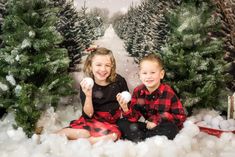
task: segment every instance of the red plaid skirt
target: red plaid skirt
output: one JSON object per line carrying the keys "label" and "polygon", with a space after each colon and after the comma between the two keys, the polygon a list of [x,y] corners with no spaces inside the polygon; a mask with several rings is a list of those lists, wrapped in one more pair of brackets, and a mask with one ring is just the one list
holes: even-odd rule
{"label": "red plaid skirt", "polygon": [[103,121],[98,121],[98,120],[94,118],[88,119],[83,118],[85,117],[81,117],[77,120],[75,120],[71,122],[69,127],[71,128],[78,129],[83,129],[88,130],[91,136],[96,137],[102,136],[114,133],[116,133],[118,136],[119,139],[121,137],[121,133],[118,128],[117,125],[113,124]]}

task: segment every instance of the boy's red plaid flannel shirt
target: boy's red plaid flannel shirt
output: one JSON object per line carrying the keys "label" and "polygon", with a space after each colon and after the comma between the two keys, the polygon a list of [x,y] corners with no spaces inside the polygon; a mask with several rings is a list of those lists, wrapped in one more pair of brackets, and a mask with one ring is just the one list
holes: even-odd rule
{"label": "boy's red plaid flannel shirt", "polygon": [[145,118],[145,119],[158,125],[161,121],[165,121],[165,120],[174,122],[177,126],[181,128],[183,123],[186,119],[186,115],[182,105],[180,101],[170,86],[166,84],[160,84],[159,88],[150,94],[146,87],[143,85],[141,85],[135,88],[133,93],[131,102],[129,106],[129,111],[127,112],[123,112],[123,116],[127,118],[128,118],[129,121],[133,122],[137,122],[141,115]]}

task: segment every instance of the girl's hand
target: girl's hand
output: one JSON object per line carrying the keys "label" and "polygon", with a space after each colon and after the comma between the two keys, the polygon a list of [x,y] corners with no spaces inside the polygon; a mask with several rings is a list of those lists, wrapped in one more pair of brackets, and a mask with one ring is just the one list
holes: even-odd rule
{"label": "girl's hand", "polygon": [[155,123],[148,121],[146,121],[146,128],[148,129],[152,129],[157,126]]}
{"label": "girl's hand", "polygon": [[88,83],[87,84],[86,80],[82,80],[80,83],[81,88],[84,93],[86,96],[87,97],[91,97],[92,95],[92,89]]}
{"label": "girl's hand", "polygon": [[120,94],[122,93],[118,93],[116,97],[119,104],[124,112],[127,112],[129,110],[128,107],[127,102],[122,98]]}

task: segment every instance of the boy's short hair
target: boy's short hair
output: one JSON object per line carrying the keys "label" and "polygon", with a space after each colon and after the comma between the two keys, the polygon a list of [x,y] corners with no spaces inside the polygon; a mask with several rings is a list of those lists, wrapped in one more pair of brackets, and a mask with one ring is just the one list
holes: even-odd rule
{"label": "boy's short hair", "polygon": [[164,69],[164,65],[162,59],[161,60],[160,56],[153,54],[149,54],[145,56],[140,60],[139,64],[140,66],[142,62],[145,61],[152,61],[157,62],[162,69]]}

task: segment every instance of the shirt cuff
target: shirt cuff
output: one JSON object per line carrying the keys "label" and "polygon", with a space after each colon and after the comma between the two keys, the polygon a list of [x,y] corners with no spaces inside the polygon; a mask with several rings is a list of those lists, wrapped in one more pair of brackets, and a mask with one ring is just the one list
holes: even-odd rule
{"label": "shirt cuff", "polygon": [[156,125],[160,125],[159,124],[161,121],[161,116],[159,115],[154,115],[150,117],[148,121],[155,123]]}
{"label": "shirt cuff", "polygon": [[125,112],[122,110],[123,117],[124,116],[128,116],[131,112],[130,108],[127,112]]}

